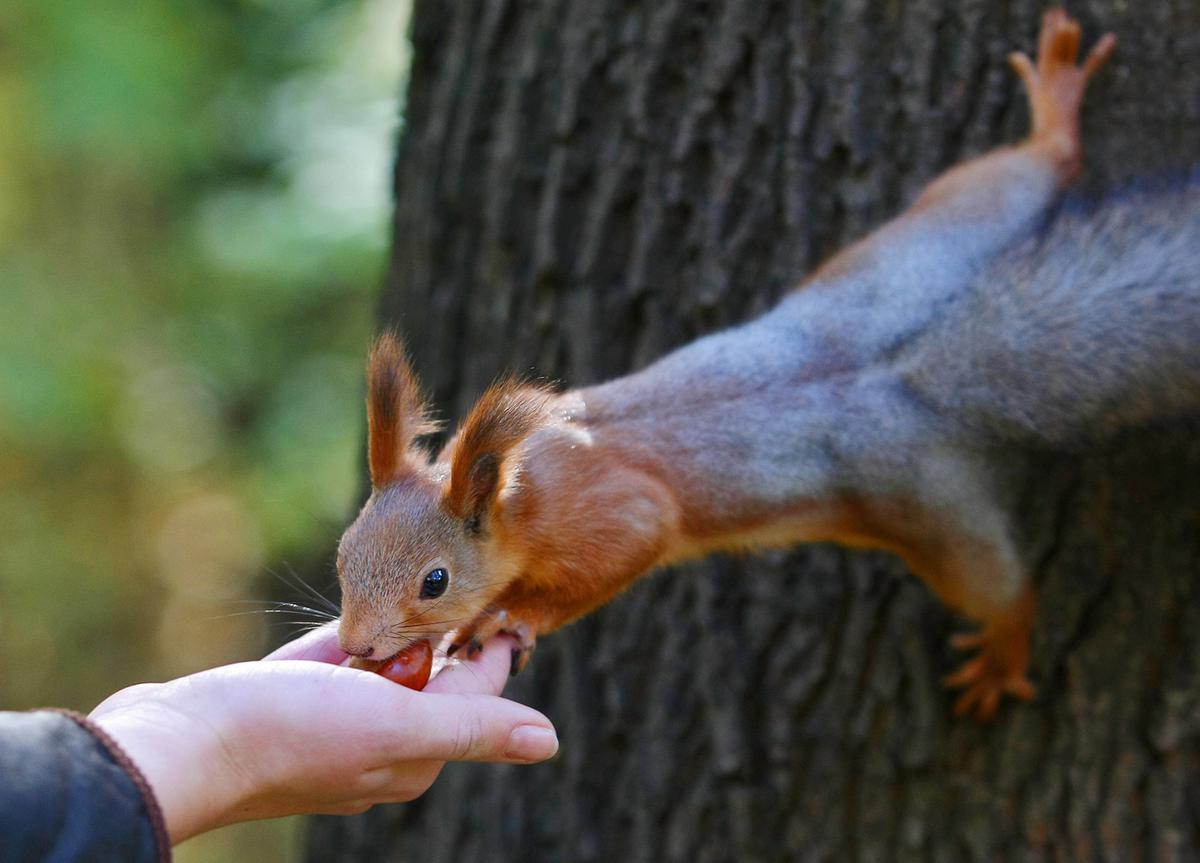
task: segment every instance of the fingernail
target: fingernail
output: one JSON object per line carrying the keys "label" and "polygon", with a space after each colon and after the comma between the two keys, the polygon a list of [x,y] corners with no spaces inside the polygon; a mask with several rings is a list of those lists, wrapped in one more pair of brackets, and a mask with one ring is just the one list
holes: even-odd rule
{"label": "fingernail", "polygon": [[553,730],[542,726],[522,725],[514,729],[511,733],[505,754],[509,759],[532,762],[542,761],[551,757],[558,751],[559,745],[557,735]]}

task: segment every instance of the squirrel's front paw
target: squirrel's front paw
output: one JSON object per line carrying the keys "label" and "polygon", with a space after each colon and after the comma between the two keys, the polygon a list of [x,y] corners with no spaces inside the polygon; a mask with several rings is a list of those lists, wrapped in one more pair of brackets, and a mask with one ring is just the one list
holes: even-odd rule
{"label": "squirrel's front paw", "polygon": [[502,632],[509,634],[516,640],[517,646],[512,652],[510,673],[514,676],[526,667],[536,645],[536,628],[532,621],[526,620],[506,609],[486,609],[467,625],[459,630],[447,650],[449,656],[466,646],[468,658],[472,658],[483,649],[483,645],[492,637]]}

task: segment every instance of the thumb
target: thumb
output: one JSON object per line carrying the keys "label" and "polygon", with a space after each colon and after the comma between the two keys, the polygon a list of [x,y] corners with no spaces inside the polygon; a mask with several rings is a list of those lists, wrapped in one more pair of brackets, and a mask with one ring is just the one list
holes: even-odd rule
{"label": "thumb", "polygon": [[397,718],[392,756],[397,761],[416,759],[524,763],[543,761],[553,756],[558,751],[558,739],[551,721],[536,710],[496,696],[484,695],[422,693],[419,697],[411,698],[406,710]]}

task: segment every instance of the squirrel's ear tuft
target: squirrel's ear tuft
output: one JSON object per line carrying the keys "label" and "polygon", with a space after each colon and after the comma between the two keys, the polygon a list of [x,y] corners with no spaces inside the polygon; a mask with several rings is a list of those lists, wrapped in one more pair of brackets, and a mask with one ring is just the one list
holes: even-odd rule
{"label": "squirrel's ear tuft", "polygon": [[428,417],[418,382],[408,362],[401,342],[393,332],[385,332],[376,340],[369,354],[367,370],[368,460],[373,488],[381,488],[396,480],[403,471],[406,452],[418,436],[435,431],[437,427]]}
{"label": "squirrel's ear tuft", "polygon": [[484,393],[464,422],[453,441],[449,486],[444,499],[447,509],[455,516],[465,520],[472,531],[481,529],[490,509],[500,492],[506,470],[506,461],[517,447],[533,432],[547,423],[552,392],[548,388],[526,384],[510,379],[495,384]]}

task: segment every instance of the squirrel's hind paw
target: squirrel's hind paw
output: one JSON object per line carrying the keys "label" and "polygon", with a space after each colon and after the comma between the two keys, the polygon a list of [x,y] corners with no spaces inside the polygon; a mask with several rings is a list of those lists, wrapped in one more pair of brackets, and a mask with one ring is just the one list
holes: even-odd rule
{"label": "squirrel's hind paw", "polygon": [[943,679],[947,687],[964,689],[954,703],[953,711],[956,716],[972,714],[976,720],[983,722],[991,719],[997,710],[1002,696],[1006,694],[1028,702],[1036,696],[1036,689],[1024,673],[995,666],[987,654],[982,654],[967,662],[956,671]]}
{"label": "squirrel's hind paw", "polygon": [[1086,55],[1081,65],[1077,63],[1081,39],[1080,25],[1062,9],[1054,9],[1044,13],[1036,61],[1020,51],[1009,54],[1009,63],[1022,80],[1028,97],[1032,116],[1032,138],[1044,142],[1062,163],[1065,178],[1070,180],[1082,169],[1079,115],[1088,80],[1109,60],[1116,46],[1116,37],[1110,33],[1103,35]]}
{"label": "squirrel's hind paw", "polygon": [[952,647],[965,651],[978,651],[977,655],[942,680],[946,686],[963,690],[954,704],[954,713],[958,715],[973,714],[978,721],[986,721],[993,716],[1005,694],[1027,701],[1035,697],[1037,691],[1026,675],[1029,662],[1029,646],[1035,606],[1034,591],[1027,585],[1020,595],[1002,615],[993,618],[977,632],[957,635],[951,638]]}

